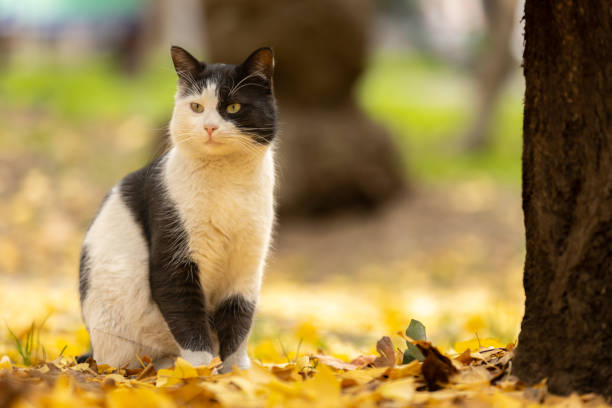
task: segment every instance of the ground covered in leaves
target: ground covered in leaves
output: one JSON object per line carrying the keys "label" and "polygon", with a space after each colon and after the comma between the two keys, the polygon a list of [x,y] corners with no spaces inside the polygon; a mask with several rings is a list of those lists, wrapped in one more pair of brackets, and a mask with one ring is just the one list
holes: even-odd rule
{"label": "ground covered in leaves", "polygon": [[6,356],[0,363],[0,406],[26,407],[31,406],[68,407],[94,406],[119,407],[150,406],[168,407],[181,406],[232,407],[391,407],[437,405],[444,406],[520,407],[537,405],[570,407],[593,406],[606,406],[601,398],[593,395],[560,397],[547,394],[545,384],[527,388],[511,375],[512,345],[499,348],[488,347],[472,352],[468,348],[461,354],[445,356],[429,343],[422,340],[411,342],[422,354],[421,358],[402,365],[405,353],[395,349],[387,336],[377,342],[378,356],[362,355],[348,362],[323,354],[304,355],[284,364],[262,364],[256,361],[251,368],[222,375],[215,373],[221,362],[217,357],[209,366],[194,367],[179,357],[172,368],[157,370],[146,356],[142,356],[142,369],[118,369],[104,365],[98,365],[91,357],[87,362],[78,364],[70,357],[62,357],[30,367],[13,366]]}
{"label": "ground covered in leaves", "polygon": [[[171,369],[156,369],[146,356],[141,356],[142,366],[137,369],[125,369],[99,365],[92,359],[78,365],[74,356],[89,350],[88,335],[80,320],[75,288],[66,281],[37,278],[19,281],[0,279],[0,310],[7,327],[0,339],[0,407],[66,407],[79,406],[130,407],[141,406],[288,407],[352,407],[453,406],[514,407],[543,405],[564,407],[605,406],[604,401],[592,395],[560,397],[547,394],[545,383],[529,388],[512,376],[512,356],[515,345],[476,334],[491,332],[487,315],[476,308],[464,316],[459,308],[452,313],[444,310],[444,303],[437,304],[437,312],[457,320],[466,319],[456,333],[476,332],[464,341],[431,343],[432,338],[448,339],[445,322],[434,319],[431,336],[420,323],[407,318],[410,303],[393,311],[388,305],[401,300],[402,294],[390,299],[388,291],[378,295],[370,284],[365,289],[353,284],[348,294],[333,284],[317,287],[303,283],[300,288],[272,281],[265,287],[249,348],[253,363],[250,369],[221,375],[216,372],[221,363],[217,358],[207,367],[193,367],[180,358]],[[451,300],[457,305],[462,301],[459,296]],[[400,323],[405,329],[392,331]],[[33,316],[47,316],[42,319],[31,320]]]}

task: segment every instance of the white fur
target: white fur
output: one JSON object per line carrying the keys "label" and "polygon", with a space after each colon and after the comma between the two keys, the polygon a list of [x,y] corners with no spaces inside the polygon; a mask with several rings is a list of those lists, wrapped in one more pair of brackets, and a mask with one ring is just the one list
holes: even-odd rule
{"label": "white fur", "polygon": [[194,351],[181,349],[181,354],[180,352],[181,357],[188,361],[194,366],[207,366],[211,362],[213,358],[212,354],[206,351]]}
{"label": "white fur", "polygon": [[[249,301],[256,302],[260,287],[274,220],[273,198],[274,182],[274,167],[273,150],[267,146],[258,145],[237,130],[232,123],[224,120],[215,109],[218,102],[215,84],[208,84],[201,95],[177,96],[170,128],[173,146],[163,163],[163,176],[168,197],[174,202],[188,235],[189,254],[199,267],[201,283],[205,293],[207,313],[212,313],[219,302],[234,294],[240,294]],[[148,250],[141,231],[115,186],[86,236],[85,243],[88,247],[90,264],[89,290],[83,305],[83,315],[91,335],[96,361],[118,367],[137,364],[135,354],[145,354],[160,361],[180,355],[194,365],[210,363],[209,353],[180,350],[157,306],[151,299],[148,276]],[[243,369],[250,365],[246,350],[247,338],[227,360],[223,369],[230,370],[235,365]],[[207,143],[206,125],[219,127],[213,134],[213,143]],[[195,113],[190,109],[191,101],[204,105],[204,113]],[[218,353],[218,343],[213,348]]]}
{"label": "white fur", "polygon": [[232,371],[234,367],[238,367],[240,369],[248,369],[251,365],[251,363],[247,353],[247,346],[248,338],[246,338],[240,345],[236,351],[230,356],[226,357],[220,370],[221,373],[226,373]]}
{"label": "white fur", "polygon": [[[235,293],[241,293],[247,300],[256,301],[259,290],[265,261],[272,231],[274,212],[273,206],[274,170],[273,150],[265,146],[258,145],[237,130],[232,123],[223,119],[217,111],[216,84],[208,84],[200,96],[177,97],[171,125],[171,135],[175,146],[169,153],[164,172],[168,194],[175,203],[188,234],[190,254],[199,267],[200,279],[206,295],[207,308],[213,308],[218,302]],[[208,137],[204,129],[208,124],[219,127],[212,136],[223,145],[207,146]],[[203,113],[194,113],[188,105],[192,102],[200,103],[205,108]]]}
{"label": "white fur", "polygon": [[83,316],[90,333],[95,359],[99,362],[118,367],[139,365],[135,355],[147,355],[155,359],[178,354],[178,348],[157,306],[151,302],[148,275],[148,249],[140,227],[121,198],[118,187],[114,187],[111,191],[99,214],[88,231],[84,243],[88,248],[89,268],[89,289],[83,303]]}

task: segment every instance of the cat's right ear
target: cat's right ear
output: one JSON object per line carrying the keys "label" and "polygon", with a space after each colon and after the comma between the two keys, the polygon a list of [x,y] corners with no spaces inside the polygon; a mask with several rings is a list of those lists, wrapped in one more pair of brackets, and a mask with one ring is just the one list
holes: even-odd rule
{"label": "cat's right ear", "polygon": [[202,64],[188,52],[182,48],[174,45],[171,48],[171,55],[175,69],[180,78],[191,77],[193,78],[202,68]]}

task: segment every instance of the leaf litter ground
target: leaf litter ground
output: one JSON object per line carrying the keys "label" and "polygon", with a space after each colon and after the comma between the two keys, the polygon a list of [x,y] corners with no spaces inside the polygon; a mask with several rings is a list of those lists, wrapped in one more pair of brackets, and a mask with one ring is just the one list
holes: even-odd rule
{"label": "leaf litter ground", "polygon": [[[528,388],[512,376],[513,344],[505,345],[493,339],[479,338],[457,343],[443,352],[429,341],[424,327],[415,321],[406,322],[408,329],[393,333],[365,346],[355,346],[353,337],[332,341],[330,332],[317,332],[316,322],[324,323],[320,316],[294,327],[296,345],[287,339],[272,348],[266,334],[256,332],[250,348],[253,364],[250,369],[221,375],[216,372],[221,362],[217,359],[207,366],[193,367],[186,361],[177,358],[173,368],[157,370],[146,356],[141,356],[142,366],[137,369],[125,369],[99,365],[92,359],[78,365],[73,356],[87,350],[88,340],[78,316],[78,301],[70,294],[71,286],[41,287],[36,292],[37,300],[29,299],[25,289],[19,298],[14,296],[18,287],[2,281],[0,305],[17,317],[30,305],[36,310],[26,316],[42,312],[36,308],[45,303],[56,307],[44,325],[24,326],[14,334],[23,341],[31,337],[29,360],[32,365],[27,366],[8,337],[2,339],[0,370],[0,407],[67,407],[71,406],[114,407],[154,406],[167,407],[187,406],[238,407],[342,407],[462,406],[513,407],[544,405],[570,407],[605,406],[604,400],[592,395],[560,397],[547,394],[545,383]],[[271,301],[283,293],[299,302],[302,296],[295,288],[293,293],[284,285],[276,289],[270,284],[264,293]],[[265,304],[257,324],[266,326],[270,312]],[[413,359],[405,365],[407,350],[414,349],[419,353],[407,352]],[[353,323],[361,330],[365,330],[356,315]],[[364,292],[352,287],[357,298],[362,298]],[[348,309],[338,292],[337,301]],[[323,296],[333,298],[330,288]],[[370,341],[370,336],[356,342]],[[373,326],[375,332],[385,328]],[[31,281],[29,288],[37,287]]]}

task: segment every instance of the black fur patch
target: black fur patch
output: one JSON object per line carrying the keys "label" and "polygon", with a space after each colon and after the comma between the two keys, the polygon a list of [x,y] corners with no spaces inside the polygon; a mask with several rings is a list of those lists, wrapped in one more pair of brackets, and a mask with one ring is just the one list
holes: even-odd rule
{"label": "black fur patch", "polygon": [[[217,108],[220,115],[226,120],[231,122],[244,133],[250,136],[256,143],[267,144],[273,140],[277,129],[277,110],[272,85],[273,63],[272,51],[268,48],[263,48],[256,51],[241,65],[223,64],[207,64],[199,62],[188,53],[178,47],[173,47],[172,51],[176,69],[179,76],[179,94],[183,96],[200,94],[207,83],[215,83],[217,87],[217,94],[219,101]],[[234,103],[241,103],[241,109],[237,112],[232,114],[227,112],[227,106]],[[268,61],[267,69],[262,67],[259,60]],[[257,58],[258,54],[267,55],[269,58]]]}
{"label": "black fur patch", "polygon": [[219,303],[212,319],[212,326],[217,332],[220,348],[220,356],[222,360],[234,353],[247,336],[251,326],[255,309],[255,304],[246,300],[243,296],[236,294]]}
{"label": "black fur patch", "polygon": [[80,301],[82,305],[86,297],[87,293],[89,289],[89,281],[90,269],[88,263],[89,261],[87,245],[83,245],[80,256],[79,269],[79,287]]}
{"label": "black fur patch", "polygon": [[149,248],[149,278],[152,300],[157,304],[175,339],[182,348],[195,351],[212,351],[212,345],[208,318],[206,314],[204,296],[199,279],[198,266],[189,258],[187,235],[174,205],[167,197],[164,190],[161,171],[161,163],[162,157],[146,167],[127,176],[121,183],[120,189],[122,198],[133,214],[137,222],[141,226]]}

